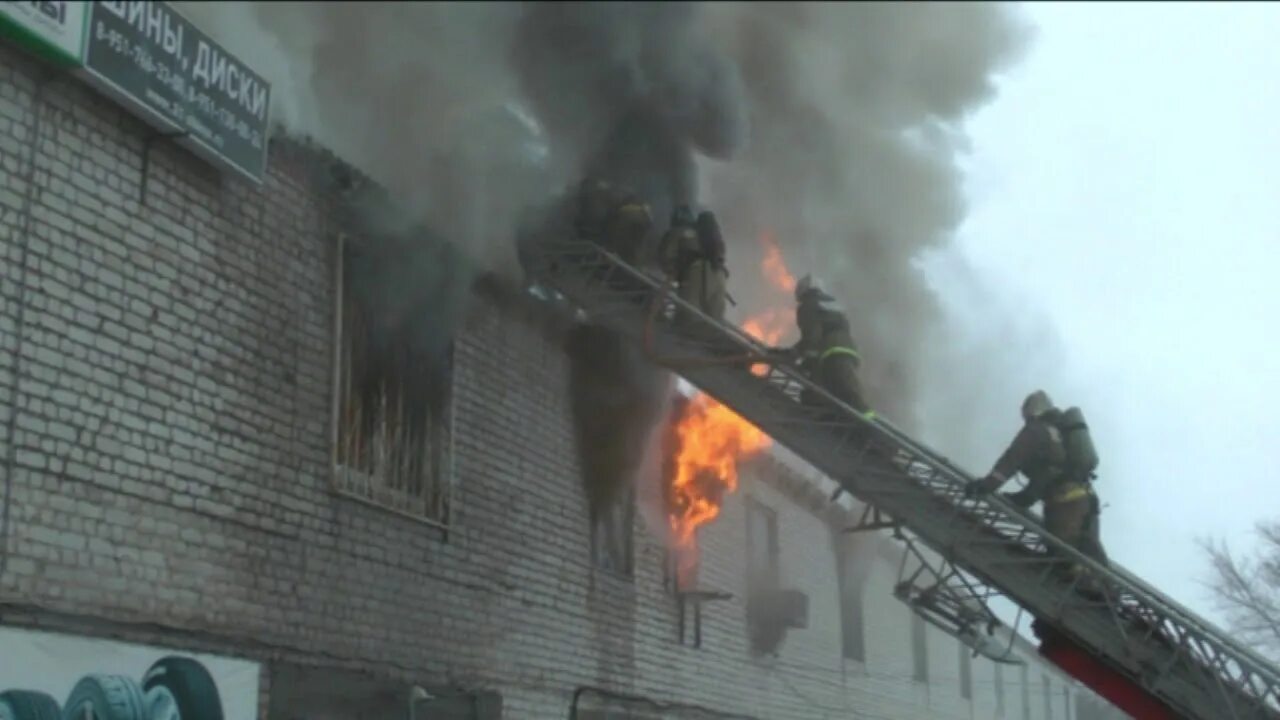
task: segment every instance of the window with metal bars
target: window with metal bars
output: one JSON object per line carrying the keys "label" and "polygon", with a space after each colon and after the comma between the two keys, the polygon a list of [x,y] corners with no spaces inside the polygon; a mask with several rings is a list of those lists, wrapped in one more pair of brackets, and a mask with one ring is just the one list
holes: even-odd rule
{"label": "window with metal bars", "polygon": [[591,550],[594,563],[600,569],[629,577],[633,575],[634,567],[633,531],[635,508],[635,495],[633,487],[629,486],[601,509],[595,520],[591,536]]}
{"label": "window with metal bars", "polygon": [[440,524],[447,523],[451,499],[452,383],[452,344],[442,357],[420,349],[414,335],[416,329],[408,322],[387,322],[354,290],[348,272],[356,245],[341,237],[335,274],[337,283],[335,377],[334,489],[341,493],[412,517]]}

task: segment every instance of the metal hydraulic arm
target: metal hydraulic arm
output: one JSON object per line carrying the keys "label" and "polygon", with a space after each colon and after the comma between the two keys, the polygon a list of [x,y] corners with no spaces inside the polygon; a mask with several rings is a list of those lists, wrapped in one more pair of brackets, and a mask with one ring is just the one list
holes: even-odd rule
{"label": "metal hydraulic arm", "polygon": [[[827,475],[858,500],[890,516],[946,561],[952,570],[947,584],[979,599],[1001,594],[1182,716],[1204,720],[1280,720],[1280,672],[1261,657],[1122,569],[1103,567],[1045,532],[1037,522],[996,496],[965,498],[963,488],[971,476],[882,419],[868,420],[815,385],[743,331],[710,318],[667,294],[664,282],[625,263],[589,242],[545,241],[530,258],[529,277],[563,295],[592,322],[603,325],[644,346],[650,357],[673,368],[695,386],[729,407]],[[1056,569],[1069,560],[1090,568],[1101,594],[1085,593]],[[690,320],[677,325],[650,311],[655,300],[679,306]]]}

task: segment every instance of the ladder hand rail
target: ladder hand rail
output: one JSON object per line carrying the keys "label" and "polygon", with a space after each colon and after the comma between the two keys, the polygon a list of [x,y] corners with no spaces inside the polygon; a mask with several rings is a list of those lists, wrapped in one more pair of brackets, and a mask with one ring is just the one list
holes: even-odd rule
{"label": "ladder hand rail", "polygon": [[[954,485],[961,486],[975,479],[944,456],[912,438],[887,420],[879,416],[869,419],[852,408],[788,363],[768,363],[763,361],[755,364],[770,364],[791,383],[826,401],[835,408],[862,425],[870,427],[900,450],[905,450],[921,458],[920,462],[944,473]],[[698,307],[677,296],[665,292],[664,282],[622,260],[620,256],[593,243],[582,241],[572,241],[557,244],[574,253],[596,254],[606,261],[612,270],[621,271],[630,281],[642,283],[650,291],[698,319],[701,324],[716,329],[737,343],[741,349],[764,355],[768,348],[764,343],[732,324],[709,316]],[[1082,562],[1096,572],[1107,573],[1107,568],[1049,534],[1042,537],[1077,562]],[[992,504],[1008,518],[1026,527],[1026,515],[1013,510],[1013,506],[995,494],[972,499],[976,504],[985,503]],[[1040,532],[1044,528],[1033,526],[1028,528]]]}
{"label": "ladder hand rail", "polygon": [[[938,492],[933,486],[939,478],[954,492],[956,485],[970,481],[970,476],[943,456],[912,438],[884,419],[868,420],[788,365],[777,362],[760,361],[771,366],[774,377],[763,379],[746,372],[740,373],[781,393],[788,401],[795,402],[777,380],[802,388],[840,412],[845,421],[834,428],[848,427],[850,419],[872,429],[873,439],[887,442],[893,452],[908,455],[908,468],[897,468],[904,477],[922,485],[931,495],[953,507],[957,515],[968,517],[967,526],[1012,541],[1024,549],[1036,549],[1022,540],[1026,534],[1092,569],[1117,593],[1115,611],[1125,610],[1145,623],[1156,622],[1147,637],[1158,631],[1175,658],[1183,656],[1206,673],[1274,711],[1280,680],[1275,668],[1251,650],[1238,645],[1224,633],[1137,578],[1125,569],[1104,567],[1053,536],[997,495],[975,498],[967,508],[965,499]],[[660,287],[654,279],[592,243],[577,241],[550,245],[538,256],[541,261],[554,254],[545,250],[561,248],[560,261],[580,262],[586,257],[598,258],[596,267],[646,285],[644,293],[652,293]],[[755,352],[764,346],[737,328],[711,318],[676,296],[666,298],[700,323],[717,331],[720,340],[730,340]],[[609,290],[608,280],[574,275],[586,293],[594,282],[614,300],[625,291]],[[997,520],[1023,527],[1017,538],[1010,538],[996,524]],[[924,481],[908,472],[912,464],[923,465],[934,472]],[[1009,590],[998,586],[980,573],[976,576],[981,584],[1008,595]],[[854,478],[832,477],[853,493]],[[580,301],[569,288],[551,284],[572,300]],[[667,328],[663,331],[685,341],[692,340]],[[1191,639],[1206,646],[1193,651]],[[1259,690],[1256,680],[1270,686]],[[973,574],[974,568],[965,567],[966,574]]]}

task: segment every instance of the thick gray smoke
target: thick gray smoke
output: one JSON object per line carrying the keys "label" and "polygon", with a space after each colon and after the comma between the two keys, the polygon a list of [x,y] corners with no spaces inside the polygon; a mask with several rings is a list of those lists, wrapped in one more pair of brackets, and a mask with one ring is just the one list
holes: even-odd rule
{"label": "thick gray smoke", "polygon": [[735,66],[712,47],[698,8],[686,3],[535,3],[525,6],[517,25],[511,57],[523,96],[548,135],[552,157],[572,175],[586,173],[631,186],[654,205],[655,216],[665,219],[673,202],[696,201],[695,152],[722,159],[729,158],[746,140],[747,107]]}
{"label": "thick gray smoke", "polygon": [[727,233],[738,241],[733,263],[738,280],[731,288],[748,313],[775,304],[786,295],[755,292],[761,233],[772,232],[782,247],[784,258],[797,276],[811,272],[830,285],[845,304],[864,359],[863,376],[871,403],[894,420],[914,427],[922,374],[929,369],[935,349],[929,346],[939,314],[937,301],[916,266],[921,253],[948,241],[964,212],[956,160],[965,145],[958,126],[967,114],[992,96],[994,73],[1015,57],[1023,35],[1001,5],[909,3],[781,4],[711,5],[709,21],[738,61],[750,96],[753,143],[737,161],[710,169],[708,201],[720,211]]}
{"label": "thick gray smoke", "polygon": [[[531,3],[521,8],[510,55],[524,99],[546,133],[551,157],[574,176],[586,174],[631,188],[650,203],[657,218],[665,218],[675,204],[697,202],[695,153],[726,159],[743,144],[746,132],[746,105],[733,64],[716,52],[703,32],[697,7],[681,3]],[[669,382],[644,359],[638,348],[602,328],[584,327],[573,334],[567,347],[571,358],[573,405],[578,431],[583,478],[593,510],[605,507],[644,464],[656,424],[662,419]]]}
{"label": "thick gray smoke", "polygon": [[[991,4],[809,3],[570,3],[183,3],[184,11],[273,82],[275,116],[292,132],[311,135],[389,187],[396,197],[482,263],[499,270],[515,270],[512,234],[519,211],[590,172],[633,185],[654,205],[655,219],[663,225],[672,201],[700,203],[718,212],[729,244],[730,290],[740,303],[738,319],[768,308],[791,309],[791,297],[760,280],[761,234],[771,232],[796,275],[816,270],[846,304],[864,359],[864,383],[873,404],[892,418],[913,427],[923,378],[936,360],[930,341],[942,315],[916,264],[921,254],[946,242],[963,213],[956,159],[965,147],[959,123],[993,93],[993,77],[1016,57],[1025,35],[1004,6]],[[655,386],[631,360],[620,360],[606,387],[579,378],[583,392],[609,392],[601,404],[635,408],[636,395]]]}
{"label": "thick gray smoke", "polygon": [[390,189],[396,202],[410,214],[426,220],[442,236],[468,249],[475,259],[493,269],[513,273],[516,266],[510,242],[511,228],[521,208],[543,197],[551,180],[533,121],[519,110],[519,89],[506,52],[521,9],[513,4],[364,2],[299,3],[179,2],[178,9],[273,82],[272,116],[292,135],[310,136]]}

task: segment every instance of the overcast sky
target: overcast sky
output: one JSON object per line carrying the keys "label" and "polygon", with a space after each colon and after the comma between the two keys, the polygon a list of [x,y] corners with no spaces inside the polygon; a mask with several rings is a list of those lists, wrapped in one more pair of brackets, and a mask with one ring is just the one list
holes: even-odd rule
{"label": "overcast sky", "polygon": [[1001,81],[997,98],[968,122],[973,148],[965,163],[971,210],[953,249],[929,265],[943,293],[972,336],[989,332],[955,269],[964,265],[996,294],[981,301],[1019,309],[1024,325],[1056,334],[1062,349],[1007,347],[1007,357],[1026,357],[1031,369],[1010,379],[1012,408],[988,422],[1011,434],[1018,426],[1016,400],[1039,383],[1061,404],[1084,407],[1102,456],[1098,489],[1104,501],[1103,537],[1113,558],[1196,610],[1219,620],[1200,581],[1209,576],[1196,537],[1225,537],[1235,548],[1252,548],[1255,521],[1280,515],[1280,476],[1276,451],[1280,420],[1272,405],[1280,395],[1280,362],[1273,334],[1279,308],[1280,204],[1273,196],[1280,184],[1280,6],[1272,4],[1032,4],[1021,8],[1038,31],[1024,59]]}

